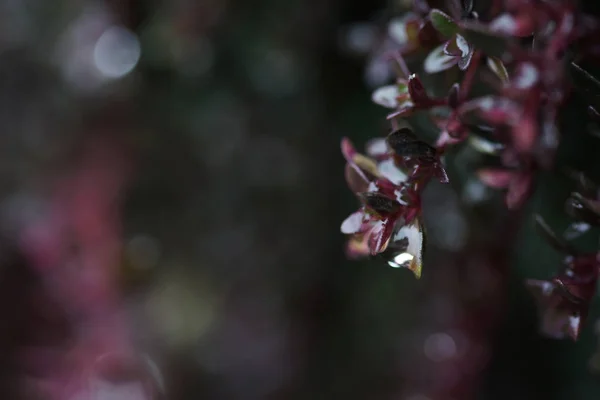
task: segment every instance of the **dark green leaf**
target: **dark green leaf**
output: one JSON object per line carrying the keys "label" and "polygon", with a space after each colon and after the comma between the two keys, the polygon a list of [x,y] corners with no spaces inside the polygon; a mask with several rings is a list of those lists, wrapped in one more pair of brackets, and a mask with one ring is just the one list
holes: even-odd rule
{"label": "dark green leaf", "polygon": [[396,154],[401,157],[434,157],[436,153],[435,149],[433,147],[417,138],[411,130],[407,128],[402,128],[391,133],[387,138],[387,142],[390,148],[393,149]]}
{"label": "dark green leaf", "polygon": [[394,200],[375,192],[368,192],[360,194],[366,206],[381,215],[386,215],[397,211],[400,206],[399,203]]}
{"label": "dark green leaf", "polygon": [[445,37],[449,39],[454,35],[459,32],[459,27],[453,19],[448,15],[441,11],[437,9],[432,9],[429,15],[431,22],[437,31]]}

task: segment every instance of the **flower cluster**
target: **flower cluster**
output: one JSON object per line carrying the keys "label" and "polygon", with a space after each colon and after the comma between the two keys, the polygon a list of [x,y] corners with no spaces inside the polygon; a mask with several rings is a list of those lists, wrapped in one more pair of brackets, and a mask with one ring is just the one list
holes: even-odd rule
{"label": "flower cluster", "polygon": [[[376,139],[368,143],[366,156],[358,153],[346,138],[342,142],[342,152],[347,161],[346,176],[350,188],[360,198],[361,208],[344,221],[341,232],[351,235],[347,250],[350,257],[387,254],[390,265],[409,267],[418,278],[421,272],[424,235],[421,220],[421,192],[431,178],[448,182],[440,157],[452,146],[466,141],[477,150],[497,157],[497,164],[482,167],[476,172],[479,179],[489,187],[506,190],[505,204],[512,209],[522,207],[532,191],[537,170],[551,168],[559,142],[558,113],[573,86],[568,77],[573,70],[586,84],[595,84],[600,90],[600,83],[574,63],[570,53],[575,47],[579,55],[597,55],[599,50],[593,39],[600,30],[596,20],[577,11],[571,1],[508,0],[495,2],[485,10],[478,10],[474,1],[448,2],[446,11],[430,7],[425,0],[413,1],[413,10],[389,22],[388,33],[398,47],[387,58],[397,65],[399,73],[395,82],[376,89],[371,97],[374,102],[390,110],[388,115],[393,131],[386,139]],[[548,334],[559,336],[558,331],[575,338],[595,290],[598,269],[596,256],[569,252],[563,272],[549,281],[530,281],[531,287],[538,288],[546,310],[552,310],[545,318]],[[567,239],[600,222],[600,203],[597,190],[586,180],[586,190],[571,196],[566,211],[577,220],[566,234]],[[433,147],[421,140],[408,128],[399,129],[401,119],[409,118],[420,111],[438,128],[438,139]],[[462,76],[461,80],[450,85],[444,96],[425,88],[423,74],[442,74],[446,70],[449,77]],[[484,94],[473,96],[475,81],[488,84]],[[541,230],[556,243],[560,240],[547,229]],[[407,64],[414,65],[421,72],[411,73]],[[589,110],[595,115],[600,115],[592,103]]]}

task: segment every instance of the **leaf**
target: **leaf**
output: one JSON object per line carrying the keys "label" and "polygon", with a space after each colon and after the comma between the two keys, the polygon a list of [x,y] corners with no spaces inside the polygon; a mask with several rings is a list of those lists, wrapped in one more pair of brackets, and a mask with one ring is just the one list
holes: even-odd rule
{"label": "leaf", "polygon": [[436,48],[431,51],[427,57],[424,62],[424,69],[426,72],[431,74],[440,72],[448,69],[455,65],[458,61],[458,57],[451,56],[444,54],[445,43]]}
{"label": "leaf", "polygon": [[365,234],[353,234],[350,238],[347,244],[346,251],[346,256],[351,259],[358,259],[366,257],[369,255],[370,251],[369,252],[368,241],[369,235]]}
{"label": "leaf", "polygon": [[506,54],[510,42],[507,38],[489,31],[483,25],[471,23],[464,22],[461,33],[469,43],[477,49],[482,51],[486,55],[501,58]]}
{"label": "leaf", "polygon": [[447,96],[447,99],[449,107],[454,108],[458,107],[459,103],[459,97],[460,87],[459,83],[454,83],[450,89]]}
{"label": "leaf", "polygon": [[467,69],[470,64],[472,58],[474,53],[473,49],[471,49],[465,56],[460,58],[458,65],[459,69],[463,71]]}
{"label": "leaf", "polygon": [[589,199],[584,197],[579,193],[572,193],[566,202],[565,207],[567,214],[576,219],[590,224],[596,226],[600,226],[600,201]]}
{"label": "leaf", "polygon": [[547,224],[541,215],[535,214],[535,228],[538,234],[553,248],[559,252],[564,253],[571,255],[577,254],[571,245],[561,238],[559,238],[551,228]]}
{"label": "leaf", "polygon": [[468,143],[477,151],[484,154],[497,155],[504,149],[504,145],[500,143],[494,142],[490,140],[486,139],[475,134],[471,134],[468,138]]}
{"label": "leaf", "polygon": [[436,153],[435,148],[417,138],[411,130],[407,128],[402,128],[391,133],[386,139],[389,147],[395,152],[397,156],[404,157],[412,157],[416,156],[423,157],[434,157]]}
{"label": "leaf", "polygon": [[540,72],[534,64],[530,62],[521,62],[517,67],[514,73],[513,84],[514,87],[520,89],[529,89],[538,83],[540,78]]}
{"label": "leaf", "polygon": [[513,179],[514,179],[515,173],[514,171],[501,169],[487,168],[486,169],[482,169],[477,172],[478,178],[487,186],[497,189],[503,189],[508,187]]}
{"label": "leaf", "polygon": [[388,25],[388,36],[398,44],[401,45],[407,44],[409,41],[409,36],[407,30],[407,24],[405,18],[395,18],[390,21]]}
{"label": "leaf", "polygon": [[570,65],[570,74],[574,86],[595,110],[600,109],[600,80],[577,64],[573,62]]}
{"label": "leaf", "polygon": [[425,233],[423,227],[418,218],[413,223],[401,227],[391,240],[390,247],[389,255],[388,264],[396,269],[402,267],[410,269],[418,280],[421,277],[423,256],[425,243]]}
{"label": "leaf", "polygon": [[393,232],[395,221],[389,219],[385,219],[376,223],[371,230],[368,235],[368,244],[371,256],[373,256],[384,251],[387,247],[391,236]]}
{"label": "leaf", "polygon": [[354,165],[347,163],[345,167],[345,178],[348,186],[350,190],[354,193],[360,193],[368,190],[370,182],[363,172]]}
{"label": "leaf", "polygon": [[365,215],[363,211],[360,210],[353,213],[344,220],[340,228],[341,232],[345,234],[352,234],[360,232],[363,224],[363,220]]}
{"label": "leaf", "polygon": [[399,89],[397,85],[389,85],[378,88],[374,91],[372,95],[372,101],[376,104],[380,105],[387,108],[394,109],[398,107],[399,103],[398,99],[400,95]]}
{"label": "leaf", "polygon": [[576,222],[569,225],[565,231],[563,235],[567,240],[572,240],[576,239],[581,236],[587,232],[591,229],[591,225],[584,222]]}
{"label": "leaf", "polygon": [[487,65],[490,70],[506,85],[509,81],[508,71],[500,59],[496,57],[487,57]]}
{"label": "leaf", "polygon": [[381,215],[387,215],[395,212],[399,209],[400,205],[396,200],[387,197],[379,193],[375,192],[367,192],[359,194],[360,196],[367,207]]}
{"label": "leaf", "polygon": [[376,158],[384,156],[388,154],[389,150],[385,138],[378,137],[378,138],[371,139],[367,142],[365,146],[366,152],[370,157]]}
{"label": "leaf", "polygon": [[420,79],[414,74],[409,77],[408,84],[408,90],[411,99],[414,104],[418,106],[421,105],[425,105],[430,103],[430,99],[426,92],[426,91]]}
{"label": "leaf", "polygon": [[432,9],[429,14],[429,17],[435,29],[446,38],[450,38],[459,31],[459,27],[453,19],[448,15],[438,9]]}
{"label": "leaf", "polygon": [[407,176],[402,170],[398,168],[393,158],[389,158],[382,161],[377,166],[381,177],[386,179],[396,185],[399,185],[407,180]]}
{"label": "leaf", "polygon": [[527,199],[531,191],[532,179],[532,174],[527,172],[521,172],[516,174],[513,180],[510,184],[508,190],[505,201],[509,209],[517,209],[522,206]]}
{"label": "leaf", "polygon": [[534,31],[534,19],[528,15],[523,15],[517,18],[507,13],[505,13],[500,15],[488,24],[490,31],[495,33],[520,37],[528,37],[532,35]]}
{"label": "leaf", "polygon": [[566,171],[567,176],[573,180],[574,180],[577,185],[579,192],[583,194],[586,197],[596,197],[599,193],[600,189],[597,184],[587,177],[583,172],[575,170],[569,168]]}
{"label": "leaf", "polygon": [[474,0],[462,0],[462,4],[463,14],[466,18],[468,16],[473,12],[474,8]]}

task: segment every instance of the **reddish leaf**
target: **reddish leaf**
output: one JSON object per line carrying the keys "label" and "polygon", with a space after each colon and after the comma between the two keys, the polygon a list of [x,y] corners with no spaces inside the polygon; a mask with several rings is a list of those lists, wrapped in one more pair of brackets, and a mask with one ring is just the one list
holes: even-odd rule
{"label": "reddish leaf", "polygon": [[516,174],[514,179],[511,183],[506,197],[506,204],[509,209],[514,209],[518,208],[526,201],[531,189],[532,179],[532,174],[528,172],[521,172]]}
{"label": "reddish leaf", "polygon": [[368,240],[369,250],[371,255],[375,255],[382,252],[386,249],[393,231],[395,221],[390,219],[386,219],[381,221],[377,221],[369,233]]}
{"label": "reddish leaf", "polygon": [[409,77],[408,84],[408,90],[413,103],[418,106],[421,105],[430,103],[430,99],[423,85],[419,78],[414,74]]}
{"label": "reddish leaf", "polygon": [[515,172],[514,171],[499,169],[482,169],[477,172],[479,179],[485,184],[490,187],[498,189],[503,188],[507,188],[511,183],[515,176]]}

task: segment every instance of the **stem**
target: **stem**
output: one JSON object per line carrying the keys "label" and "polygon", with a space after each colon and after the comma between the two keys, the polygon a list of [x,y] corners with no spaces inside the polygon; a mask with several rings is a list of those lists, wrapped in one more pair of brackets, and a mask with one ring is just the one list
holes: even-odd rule
{"label": "stem", "polygon": [[410,75],[410,71],[402,55],[399,51],[393,53],[393,56],[395,60],[398,64],[402,72],[402,73],[407,80]]}
{"label": "stem", "polygon": [[472,57],[472,59],[466,72],[464,78],[462,82],[460,94],[459,101],[465,101],[470,90],[473,84],[476,71],[479,65],[479,60],[480,62],[481,55],[479,51],[475,51]]}

